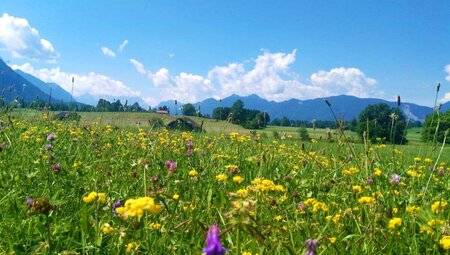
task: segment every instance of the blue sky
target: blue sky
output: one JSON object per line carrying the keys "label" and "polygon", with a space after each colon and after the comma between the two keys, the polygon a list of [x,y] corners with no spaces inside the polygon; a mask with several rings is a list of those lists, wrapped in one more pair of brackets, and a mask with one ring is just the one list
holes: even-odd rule
{"label": "blue sky", "polygon": [[166,1],[39,1],[3,0],[0,9],[0,55],[13,66],[49,82],[55,82],[69,90],[72,75],[76,78],[75,96],[95,100],[102,97],[139,99],[154,106],[162,100],[177,99],[182,102],[196,102],[210,97],[221,98],[234,94],[245,95],[254,93],[271,100],[280,101],[292,98],[304,99],[344,94],[366,97],[379,97],[394,101],[398,93],[406,101],[433,106],[436,82],[442,83],[440,99],[450,101],[450,1]]}

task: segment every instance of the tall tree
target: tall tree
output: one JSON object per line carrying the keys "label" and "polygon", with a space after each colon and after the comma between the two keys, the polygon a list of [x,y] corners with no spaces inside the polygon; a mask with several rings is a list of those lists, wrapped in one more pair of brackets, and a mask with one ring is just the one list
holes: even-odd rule
{"label": "tall tree", "polygon": [[193,104],[188,103],[188,104],[183,105],[182,110],[182,114],[186,116],[195,116],[196,114],[196,110]]}
{"label": "tall tree", "polygon": [[407,143],[407,140],[405,136],[406,122],[403,114],[399,108],[390,108],[387,104],[382,103],[374,105],[370,105],[361,112],[358,119],[357,132],[362,139],[365,134],[373,143],[378,139],[382,139],[388,142],[398,144],[403,143]]}

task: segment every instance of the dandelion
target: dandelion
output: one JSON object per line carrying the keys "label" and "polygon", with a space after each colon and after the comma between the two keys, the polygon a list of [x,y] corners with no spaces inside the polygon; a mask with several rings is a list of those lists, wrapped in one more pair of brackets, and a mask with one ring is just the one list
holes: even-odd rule
{"label": "dandelion", "polygon": [[214,225],[211,225],[207,233],[206,240],[206,247],[201,251],[207,255],[221,255],[225,254],[228,250],[223,247],[220,240],[220,236],[219,229],[217,224],[212,224]]}
{"label": "dandelion", "polygon": [[306,253],[306,255],[314,255],[316,254],[316,250],[319,243],[318,244],[318,240],[309,238],[305,242],[305,244],[307,248]]}
{"label": "dandelion", "polygon": [[382,172],[380,168],[375,168],[374,171],[374,175],[377,176],[381,176]]}
{"label": "dandelion", "polygon": [[174,194],[172,197],[173,200],[177,201],[179,198],[180,197],[179,194]]}

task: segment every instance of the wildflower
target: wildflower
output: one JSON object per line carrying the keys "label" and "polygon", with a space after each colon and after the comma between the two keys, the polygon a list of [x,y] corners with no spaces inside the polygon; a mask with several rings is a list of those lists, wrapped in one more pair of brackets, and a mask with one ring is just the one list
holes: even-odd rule
{"label": "wildflower", "polygon": [[402,219],[397,217],[392,218],[389,222],[389,229],[395,229],[396,227],[400,227],[402,224]]}
{"label": "wildflower", "polygon": [[102,229],[103,234],[108,234],[112,233],[115,229],[112,227],[107,223],[105,223]]}
{"label": "wildflower", "polygon": [[51,148],[53,147],[52,144],[48,143],[50,144],[46,144],[44,148],[47,150],[53,149]]}
{"label": "wildflower", "polygon": [[98,198],[98,201],[102,202],[106,202],[107,198],[105,193],[99,193],[97,194]]}
{"label": "wildflower", "polygon": [[177,201],[179,198],[179,194],[174,194],[172,197],[173,200]]}
{"label": "wildflower", "polygon": [[200,153],[199,151],[199,156],[203,157],[207,154],[203,151],[201,151]]}
{"label": "wildflower", "polygon": [[132,250],[137,248],[138,246],[139,245],[135,242],[131,242],[133,243],[128,243],[126,247],[126,251],[127,253],[131,253]]}
{"label": "wildflower", "polygon": [[59,163],[54,163],[56,164],[52,164],[51,169],[52,171],[56,172],[60,170],[61,170],[61,164]]}
{"label": "wildflower", "polygon": [[84,196],[83,199],[84,202],[87,203],[91,203],[95,201],[97,197],[97,192],[92,192],[87,195],[89,196]]}
{"label": "wildflower", "polygon": [[358,199],[358,203],[361,204],[372,204],[376,202],[375,198],[373,197],[360,197],[362,198]]}
{"label": "wildflower", "polygon": [[411,213],[411,214],[419,212],[421,208],[419,206],[415,206],[411,205],[413,206],[407,206],[406,208],[406,212]]}
{"label": "wildflower", "polygon": [[366,181],[367,186],[368,185],[372,185],[374,183],[374,179],[372,177],[368,177]]}
{"label": "wildflower", "polygon": [[191,149],[189,149],[186,151],[186,155],[191,156],[193,154],[193,150]]}
{"label": "wildflower", "polygon": [[444,224],[444,221],[442,220],[438,220],[435,219],[428,221],[427,224],[429,226],[432,228],[435,228],[433,227],[438,226]]}
{"label": "wildflower", "polygon": [[233,180],[235,183],[239,183],[239,184],[243,182],[244,180],[245,179],[240,176],[235,176],[234,175]]}
{"label": "wildflower", "polygon": [[380,168],[375,168],[374,171],[374,175],[377,176],[381,176],[382,172]]}
{"label": "wildflower", "polygon": [[331,244],[335,244],[337,239],[336,237],[329,237],[328,239]]}
{"label": "wildflower", "polygon": [[189,173],[189,176],[194,177],[198,175],[198,172],[194,169],[190,171],[189,171],[188,175]]}
{"label": "wildflower", "polygon": [[448,203],[446,201],[442,200],[440,201],[434,202],[431,207],[432,211],[435,213],[439,213],[439,212],[444,210],[447,207]]}
{"label": "wildflower", "polygon": [[114,203],[112,207],[112,213],[115,217],[116,215],[116,208],[121,207],[122,205],[120,201],[119,201],[115,203]]}
{"label": "wildflower", "polygon": [[158,181],[158,177],[156,176],[152,176],[151,179],[152,182],[155,183]]}
{"label": "wildflower", "polygon": [[244,189],[238,189],[240,190],[236,191],[236,194],[242,197],[244,197],[248,195],[248,190]]}
{"label": "wildflower", "polygon": [[193,145],[192,141],[188,141],[186,144],[187,147],[189,148],[193,147]]}
{"label": "wildflower", "polygon": [[46,137],[47,141],[54,141],[56,138],[54,134],[47,134]]}
{"label": "wildflower", "polygon": [[175,162],[169,162],[169,167],[168,165],[169,169],[169,172],[173,173],[174,171],[175,173],[175,167],[176,169],[177,163]]}
{"label": "wildflower", "polygon": [[33,205],[33,201],[32,197],[27,197],[25,201],[25,204],[30,207]]}
{"label": "wildflower", "polygon": [[217,175],[216,176],[216,180],[219,181],[226,181],[228,177],[224,174],[219,174]]}
{"label": "wildflower", "polygon": [[137,216],[139,220],[144,214],[144,210],[154,214],[159,213],[162,209],[161,205],[155,203],[154,199],[150,197],[139,197],[141,198],[133,199],[128,199],[123,207],[120,207],[116,208],[116,212],[121,218],[125,220],[129,217],[135,217]]}
{"label": "wildflower", "polygon": [[439,243],[444,250],[449,250],[450,248],[450,236],[446,235],[442,237],[439,241]]}
{"label": "wildflower", "polygon": [[327,206],[324,202],[317,202],[313,204],[313,207],[312,212],[314,213],[319,211],[320,210],[325,211],[323,212],[327,212],[329,210]]}
{"label": "wildflower", "polygon": [[318,245],[318,240],[309,238],[305,242],[305,244],[307,248],[306,253],[306,255],[315,255],[316,253],[316,249]]}
{"label": "wildflower", "polygon": [[398,212],[398,207],[397,209],[396,207],[392,209],[392,214],[397,214]]}
{"label": "wildflower", "polygon": [[363,190],[361,186],[357,185],[356,185],[352,187],[352,189],[355,193],[359,193],[358,194],[363,192]]}
{"label": "wildflower", "polygon": [[394,185],[396,185],[400,183],[400,177],[401,179],[400,175],[396,174],[392,174],[390,179],[390,183]]}
{"label": "wildflower", "polygon": [[283,217],[279,215],[277,215],[274,219],[279,222],[280,221],[284,218]]}
{"label": "wildflower", "polygon": [[228,250],[223,247],[220,240],[220,236],[219,229],[217,224],[212,224],[214,225],[211,225],[207,233],[206,240],[206,247],[201,251],[207,255],[221,255],[225,254]]}
{"label": "wildflower", "polygon": [[420,162],[422,159],[419,157],[415,157],[414,160],[416,162]]}
{"label": "wildflower", "polygon": [[161,228],[161,224],[157,223],[150,223],[149,226],[151,229],[157,230]]}

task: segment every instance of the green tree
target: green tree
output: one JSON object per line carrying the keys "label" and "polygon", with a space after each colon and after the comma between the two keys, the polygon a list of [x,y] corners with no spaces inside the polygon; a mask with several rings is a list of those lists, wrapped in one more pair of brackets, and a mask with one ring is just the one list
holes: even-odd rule
{"label": "green tree", "polygon": [[109,111],[111,103],[107,100],[103,99],[99,99],[98,103],[97,104],[96,109],[97,111],[101,111],[104,112]]}
{"label": "green tree", "polygon": [[212,117],[213,119],[222,120],[227,120],[228,117],[231,111],[231,108],[227,107],[216,107],[218,108],[214,108]]}
{"label": "green tree", "polygon": [[[450,129],[450,110],[439,114],[435,112],[427,116],[423,125],[421,135],[423,141],[430,141],[443,142],[446,130]],[[446,139],[446,143],[450,143],[450,139]],[[437,132],[435,131],[437,127]]]}
{"label": "green tree", "polygon": [[374,105],[370,105],[363,110],[359,115],[358,119],[357,132],[362,139],[365,132],[367,136],[373,143],[379,138],[384,139],[385,141],[397,144],[403,143],[407,143],[407,140],[405,136],[406,123],[405,118],[399,108],[391,108],[386,104],[381,103]]}
{"label": "green tree", "polygon": [[188,104],[183,105],[182,110],[182,114],[186,116],[195,116],[196,114],[196,110],[193,104],[188,103]]}
{"label": "green tree", "polygon": [[243,101],[238,99],[233,104],[231,108],[232,123],[236,124],[240,124],[242,125],[246,120],[246,116],[244,108],[244,103]]}

